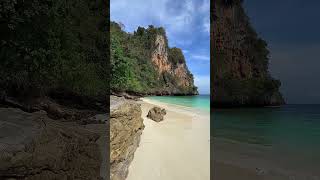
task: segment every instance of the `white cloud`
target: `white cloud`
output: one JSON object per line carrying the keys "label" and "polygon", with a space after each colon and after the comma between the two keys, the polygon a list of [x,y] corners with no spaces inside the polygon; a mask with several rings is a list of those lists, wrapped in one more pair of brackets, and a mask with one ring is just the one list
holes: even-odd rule
{"label": "white cloud", "polygon": [[149,1],[141,0],[130,1],[128,0],[111,0],[110,5],[110,12],[111,20],[119,22],[121,22],[126,25],[126,30],[131,32],[135,30],[138,26],[143,26],[145,27],[149,25],[154,23],[155,20],[161,18],[162,14],[165,12],[167,0],[157,1],[159,0],[147,0]]}
{"label": "white cloud", "polygon": [[[131,32],[135,30],[138,26],[142,26],[146,27],[151,24],[165,27],[169,40],[169,42],[176,41],[177,46],[178,45],[184,44],[188,45],[192,44],[192,34],[195,32],[198,25],[196,25],[198,16],[209,16],[209,0],[205,0],[199,5],[199,0],[180,0],[180,4],[179,9],[176,10],[174,9],[170,11],[169,7],[173,4],[173,1],[167,0],[137,0],[133,1],[125,0],[111,0],[111,20],[121,22],[126,26],[125,30]],[[203,28],[207,31],[209,26],[206,24]],[[190,39],[184,38],[189,35]]]}
{"label": "white cloud", "polygon": [[208,0],[204,0],[200,7],[199,6],[199,11],[201,11],[203,13],[208,13],[210,10],[210,1]]}
{"label": "white cloud", "polygon": [[[210,1],[208,0],[204,0],[202,4],[199,9],[199,11],[200,11],[205,14],[209,14],[210,12]],[[210,31],[210,20],[209,16],[204,16],[203,21],[203,31],[207,33],[211,32]]]}
{"label": "white cloud", "polygon": [[[201,48],[204,41],[202,38],[204,33],[207,35],[210,28],[209,18],[210,0],[178,0],[174,1],[166,0],[136,0],[132,1],[128,0],[111,0],[110,8],[111,20],[114,21],[124,23],[126,32],[132,32],[136,30],[138,26],[148,27],[148,25],[161,26],[165,28],[170,46],[174,46],[182,48],[186,48],[183,51],[186,57],[188,65],[190,65],[189,69],[193,69],[192,73],[197,75],[197,71],[203,73],[208,72],[210,59],[210,55],[206,55],[205,51],[209,53],[209,48],[203,50],[199,52],[198,49]],[[210,80],[209,76],[201,76],[195,75],[195,80],[196,84],[199,88],[199,92],[207,94],[210,90]],[[209,43],[209,38],[207,40]]]}
{"label": "white cloud", "polygon": [[195,54],[190,57],[193,58],[195,60],[210,61],[210,56],[207,55]]}
{"label": "white cloud", "polygon": [[203,23],[203,31],[207,33],[210,33],[210,22],[209,18],[205,17],[207,18],[204,18]]}
{"label": "white cloud", "polygon": [[189,50],[184,50],[186,49],[182,50],[184,52],[182,53],[186,53],[185,54],[189,52]]}
{"label": "white cloud", "polygon": [[160,22],[166,26],[168,33],[170,33],[173,37],[182,33],[190,33],[194,27],[192,27],[192,23],[194,22],[195,6],[194,2],[191,0],[186,0],[185,4],[184,2],[181,8],[177,14],[172,14],[167,12],[167,8],[166,10],[165,8],[160,19]]}

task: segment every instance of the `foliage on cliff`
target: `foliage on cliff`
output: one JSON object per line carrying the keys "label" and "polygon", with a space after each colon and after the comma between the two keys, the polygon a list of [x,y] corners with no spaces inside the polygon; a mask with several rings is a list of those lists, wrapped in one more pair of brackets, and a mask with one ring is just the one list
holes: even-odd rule
{"label": "foliage on cliff", "polygon": [[[196,91],[196,87],[193,84],[193,78],[191,73],[187,70],[188,75],[191,77],[192,81],[190,87],[184,87],[179,85],[179,79],[175,75],[168,72],[163,72],[160,76],[157,69],[151,59],[151,55],[156,47],[155,48],[155,43],[157,35],[161,35],[165,38],[164,42],[168,52],[168,59],[174,68],[181,64],[185,64],[185,59],[180,49],[176,48],[169,48],[164,28],[156,28],[151,25],[147,28],[140,27],[132,34],[123,31],[121,25],[112,21],[110,25],[111,47],[111,90],[117,92],[123,92],[143,94],[161,94],[166,87],[174,87],[176,92],[165,92],[171,94],[192,94]],[[171,91],[170,89],[165,91]]]}
{"label": "foliage on cliff", "polygon": [[280,81],[272,78],[268,72],[269,54],[266,41],[260,38],[250,24],[249,18],[244,11],[241,0],[216,0],[211,15],[212,24],[213,28],[211,32],[212,34],[212,51],[211,55],[213,60],[212,67],[213,76],[212,101],[213,106],[253,106],[276,105],[284,103],[282,96],[279,91]]}
{"label": "foliage on cliff", "polygon": [[108,94],[108,58],[109,54],[108,49],[108,32],[109,22],[106,10],[106,5],[104,1],[73,0],[48,0],[44,1],[32,0],[26,1],[18,0],[14,1],[10,0],[3,0],[0,4],[0,85],[0,91],[6,91],[6,93],[35,95],[46,94],[59,89],[65,91],[69,91],[80,95],[93,96],[100,96]]}

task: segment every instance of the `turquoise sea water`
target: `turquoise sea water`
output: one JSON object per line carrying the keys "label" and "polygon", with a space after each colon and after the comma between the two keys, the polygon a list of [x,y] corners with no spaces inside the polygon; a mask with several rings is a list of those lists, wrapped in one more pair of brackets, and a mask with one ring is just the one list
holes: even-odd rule
{"label": "turquoise sea water", "polygon": [[208,111],[210,111],[210,95],[198,95],[196,96],[155,96],[147,97],[147,99],[154,100],[165,103],[173,104],[178,105],[195,108],[198,109]]}
{"label": "turquoise sea water", "polygon": [[300,158],[299,163],[308,165],[311,164],[316,165],[320,168],[320,105],[286,105],[278,108],[242,109],[221,109],[215,110],[211,113],[212,127],[212,135],[215,137],[239,142],[243,143],[259,145],[267,147],[271,149],[275,155],[291,157],[291,159]]}

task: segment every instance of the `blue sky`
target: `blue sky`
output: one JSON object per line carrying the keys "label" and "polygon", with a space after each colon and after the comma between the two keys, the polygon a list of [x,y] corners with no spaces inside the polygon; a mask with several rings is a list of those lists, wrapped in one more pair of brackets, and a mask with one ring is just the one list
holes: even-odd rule
{"label": "blue sky", "polygon": [[209,35],[210,27],[210,0],[126,0],[111,0],[111,10],[110,15],[112,21],[120,22],[124,24],[126,32],[133,32],[139,26],[147,27],[149,25],[160,26],[165,28],[168,38],[170,47],[177,47],[183,50],[187,63],[189,69],[195,77],[195,83],[199,90],[199,94],[209,94],[210,90],[210,33]]}

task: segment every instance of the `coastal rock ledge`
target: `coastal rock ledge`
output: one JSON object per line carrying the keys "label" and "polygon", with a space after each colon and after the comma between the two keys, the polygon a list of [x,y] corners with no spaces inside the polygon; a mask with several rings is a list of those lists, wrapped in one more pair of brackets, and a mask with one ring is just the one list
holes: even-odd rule
{"label": "coastal rock ledge", "polygon": [[19,109],[13,108],[0,108],[0,179],[9,179],[13,180],[17,179],[38,180],[45,180],[57,179],[62,180],[71,179],[88,180],[86,179],[99,180],[103,178],[100,175],[100,170],[102,159],[98,142],[100,135],[72,122],[66,123],[51,119],[47,115],[45,111],[40,111],[32,113],[25,112]]}
{"label": "coastal rock ledge", "polygon": [[111,96],[110,99],[110,167],[110,176],[111,180],[125,180],[128,174],[128,169],[130,164],[134,157],[134,153],[139,145],[141,135],[144,128],[143,120],[141,116],[142,111],[140,105],[134,101],[124,99],[123,97],[119,97]]}

